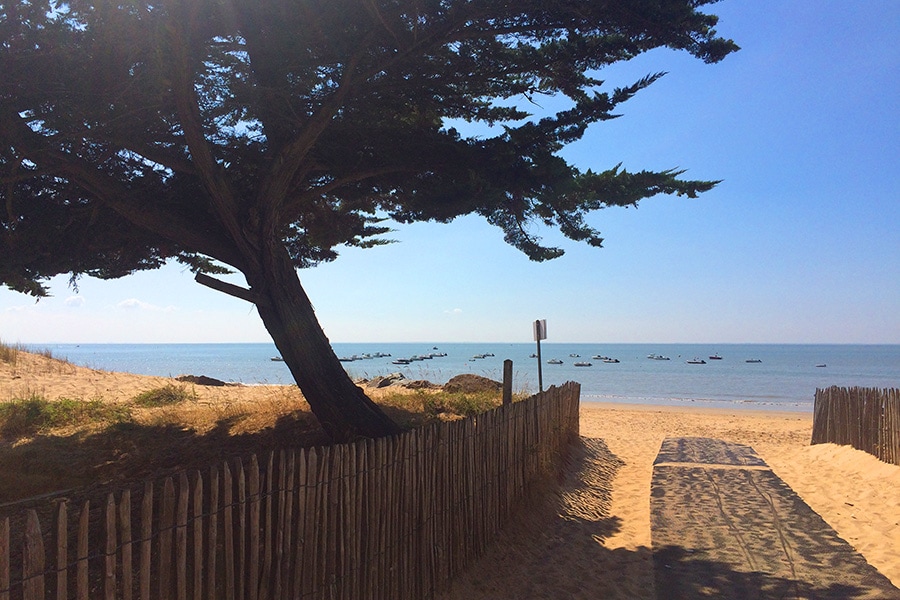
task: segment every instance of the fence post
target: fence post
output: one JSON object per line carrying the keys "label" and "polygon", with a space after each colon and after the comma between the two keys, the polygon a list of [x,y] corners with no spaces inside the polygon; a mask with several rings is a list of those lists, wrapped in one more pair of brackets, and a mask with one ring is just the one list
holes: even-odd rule
{"label": "fence post", "polygon": [[502,401],[502,404],[506,405],[512,403],[512,390],[513,368],[513,361],[509,359],[505,359],[503,365]]}
{"label": "fence post", "polygon": [[7,517],[0,521],[0,600],[9,600],[10,576],[10,556],[11,552],[9,531],[10,529],[10,519]]}
{"label": "fence post", "polygon": [[45,591],[44,570],[45,557],[44,548],[40,525],[36,511],[32,509],[27,512],[26,528],[23,549],[23,600],[43,600]]}

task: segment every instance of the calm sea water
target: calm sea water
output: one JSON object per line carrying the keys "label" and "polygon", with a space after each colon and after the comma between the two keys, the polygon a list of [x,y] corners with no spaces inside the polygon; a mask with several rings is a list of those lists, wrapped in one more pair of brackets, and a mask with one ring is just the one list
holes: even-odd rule
{"label": "calm sea water", "polygon": [[[750,408],[811,411],[816,388],[829,386],[900,387],[900,345],[841,345],[575,344],[542,343],[544,388],[572,380],[582,383],[582,401]],[[54,356],[92,368],[162,376],[203,375],[234,382],[284,384],[293,382],[285,364],[270,360],[277,354],[273,344],[84,344],[45,346],[36,349],[50,349]],[[333,345],[339,357],[383,353],[391,356],[342,363],[352,377],[371,377],[400,371],[408,377],[443,383],[459,373],[473,373],[500,381],[504,358],[514,361],[514,390],[534,392],[538,389],[537,360],[529,357],[537,350],[534,344],[338,343]],[[393,359],[443,352],[446,356],[399,365],[392,364]],[[597,355],[619,359],[613,364],[590,358]],[[650,353],[667,356],[670,360],[649,360]],[[591,367],[574,367],[575,361],[590,361]],[[695,357],[705,360],[706,364],[686,364]],[[546,364],[552,357],[563,361],[562,365]],[[710,360],[711,355],[720,355],[722,360]],[[476,359],[477,354],[494,355]]]}

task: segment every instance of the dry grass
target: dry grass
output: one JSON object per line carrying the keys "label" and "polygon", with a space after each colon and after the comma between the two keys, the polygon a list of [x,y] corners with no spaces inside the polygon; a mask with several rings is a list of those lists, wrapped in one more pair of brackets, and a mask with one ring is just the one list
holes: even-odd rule
{"label": "dry grass", "polygon": [[[278,447],[306,447],[330,443],[299,390],[293,386],[208,386],[187,384],[170,379],[97,371],[3,345],[6,350],[0,363],[0,438],[0,504],[47,493],[114,481],[144,479],[185,469],[204,468],[229,456],[265,451]],[[412,428],[437,420],[456,419],[500,404],[498,394],[449,394],[438,391],[416,391],[391,389],[366,390],[401,427]]]}

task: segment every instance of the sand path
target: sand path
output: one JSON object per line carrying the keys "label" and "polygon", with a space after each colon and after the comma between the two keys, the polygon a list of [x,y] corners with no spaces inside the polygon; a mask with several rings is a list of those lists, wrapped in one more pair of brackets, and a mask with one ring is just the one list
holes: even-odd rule
{"label": "sand path", "polygon": [[503,534],[498,544],[454,584],[446,599],[480,598],[657,599],[655,587],[651,549],[650,492],[654,460],[665,437],[709,437],[752,446],[777,475],[895,586],[900,585],[900,467],[887,465],[860,451],[828,444],[810,447],[811,416],[806,414],[664,408],[660,407],[582,404],[580,433],[588,442],[584,455],[578,458],[563,487],[571,503],[548,502],[531,510]]}

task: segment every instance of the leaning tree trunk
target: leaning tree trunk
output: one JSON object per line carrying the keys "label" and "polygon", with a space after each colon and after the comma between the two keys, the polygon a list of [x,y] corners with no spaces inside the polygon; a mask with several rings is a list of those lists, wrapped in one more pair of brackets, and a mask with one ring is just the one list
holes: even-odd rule
{"label": "leaning tree trunk", "polygon": [[273,252],[265,273],[245,273],[254,295],[258,311],[276,346],[313,412],[328,435],[336,442],[344,442],[363,437],[380,437],[400,433],[400,429],[349,377],[331,346],[315,315],[314,309],[284,249],[279,248]]}

